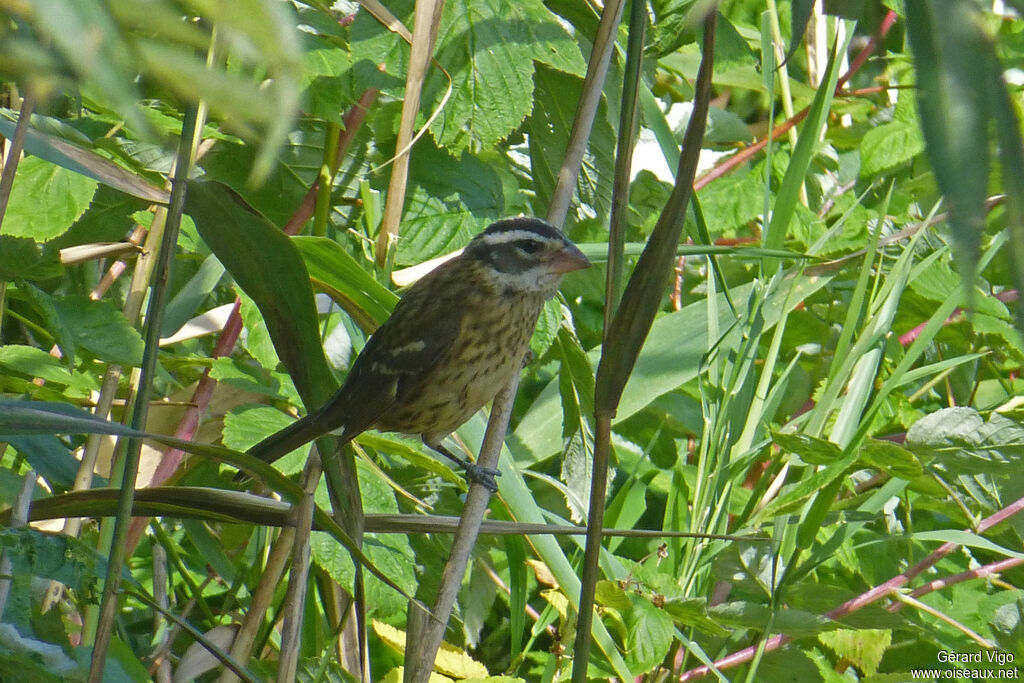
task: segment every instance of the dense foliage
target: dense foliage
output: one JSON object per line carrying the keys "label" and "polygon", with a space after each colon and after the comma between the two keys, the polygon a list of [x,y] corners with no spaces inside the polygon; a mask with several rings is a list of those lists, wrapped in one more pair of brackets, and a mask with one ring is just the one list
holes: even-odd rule
{"label": "dense foliage", "polygon": [[[704,1],[651,0],[637,83],[631,85],[626,42],[641,29],[625,11],[563,227],[596,265],[568,276],[540,318],[501,457],[501,485],[462,582],[436,671],[453,679],[567,681],[575,659],[589,664],[589,679],[694,680],[716,661],[720,680],[908,681],[916,669],[1009,670],[1024,661],[1024,477],[1024,421],[1018,396],[1024,345],[1013,310],[1024,259],[1024,156],[1020,145],[1024,22],[1015,11],[957,0],[826,2],[739,0],[720,3],[714,34],[713,95],[694,194],[684,220],[669,287],[654,295],[658,313],[614,411],[605,516],[592,649],[576,658],[583,539],[538,527],[587,522],[595,441],[595,372],[599,362],[628,357],[629,339],[606,333],[606,281],[661,277],[633,270],[672,192],[702,56]],[[566,0],[448,0],[437,20],[434,59],[418,81],[409,44],[414,23],[412,0],[347,7],[310,0],[40,0],[0,3],[4,181],[0,183],[0,606],[0,680],[82,680],[102,660],[105,680],[217,680],[211,649],[249,680],[356,680],[363,623],[371,680],[400,681],[410,597],[433,605],[452,538],[441,517],[461,514],[466,483],[413,438],[369,432],[309,499],[298,484],[310,447],[277,463],[286,479],[247,460],[244,450],[326,398],[421,263],[455,251],[497,217],[547,214],[558,186],[599,30],[600,7]],[[457,432],[459,445],[476,454],[488,420],[480,414]],[[619,121],[635,98],[641,113],[638,142]],[[616,238],[613,195],[627,203]],[[402,111],[413,88],[421,94],[419,110]],[[632,169],[616,163],[624,148],[634,150]],[[237,483],[235,466],[256,476]]]}

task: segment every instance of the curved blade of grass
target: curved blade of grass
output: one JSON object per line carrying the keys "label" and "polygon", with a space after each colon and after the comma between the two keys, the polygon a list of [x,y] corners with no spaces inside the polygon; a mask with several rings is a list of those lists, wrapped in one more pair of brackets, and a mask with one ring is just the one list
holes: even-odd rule
{"label": "curved blade of grass", "polygon": [[[763,247],[777,249],[782,247],[800,194],[800,189],[818,146],[821,133],[826,122],[839,74],[839,62],[836,55],[845,53],[854,31],[847,31],[846,41],[840,50],[834,45],[829,57],[827,70],[828,78],[820,84],[800,134],[772,209],[771,218],[764,234]],[[770,274],[778,267],[778,260],[769,258],[764,260],[763,273]]]}

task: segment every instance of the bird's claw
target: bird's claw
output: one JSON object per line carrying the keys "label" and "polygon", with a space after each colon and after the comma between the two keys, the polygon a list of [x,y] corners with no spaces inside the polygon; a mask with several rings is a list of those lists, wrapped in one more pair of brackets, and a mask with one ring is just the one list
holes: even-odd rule
{"label": "bird's claw", "polygon": [[480,484],[486,488],[492,493],[497,493],[498,487],[495,477],[501,475],[500,469],[485,467],[472,463],[467,462],[465,465],[466,476],[469,481]]}

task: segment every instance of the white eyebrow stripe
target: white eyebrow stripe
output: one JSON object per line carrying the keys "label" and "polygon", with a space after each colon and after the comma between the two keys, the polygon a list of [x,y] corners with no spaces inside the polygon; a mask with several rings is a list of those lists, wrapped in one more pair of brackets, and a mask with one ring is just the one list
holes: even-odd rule
{"label": "white eyebrow stripe", "polygon": [[549,241],[550,238],[528,230],[515,229],[486,235],[484,241],[493,244],[503,244],[523,240],[532,240],[544,242]]}

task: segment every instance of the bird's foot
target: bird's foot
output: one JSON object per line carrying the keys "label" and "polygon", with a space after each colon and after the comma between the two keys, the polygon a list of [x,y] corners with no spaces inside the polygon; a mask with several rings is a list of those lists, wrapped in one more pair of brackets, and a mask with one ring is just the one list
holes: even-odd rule
{"label": "bird's foot", "polygon": [[501,475],[500,469],[485,467],[467,461],[464,464],[467,480],[471,482],[475,482],[482,485],[492,493],[497,493],[498,487],[495,478]]}

